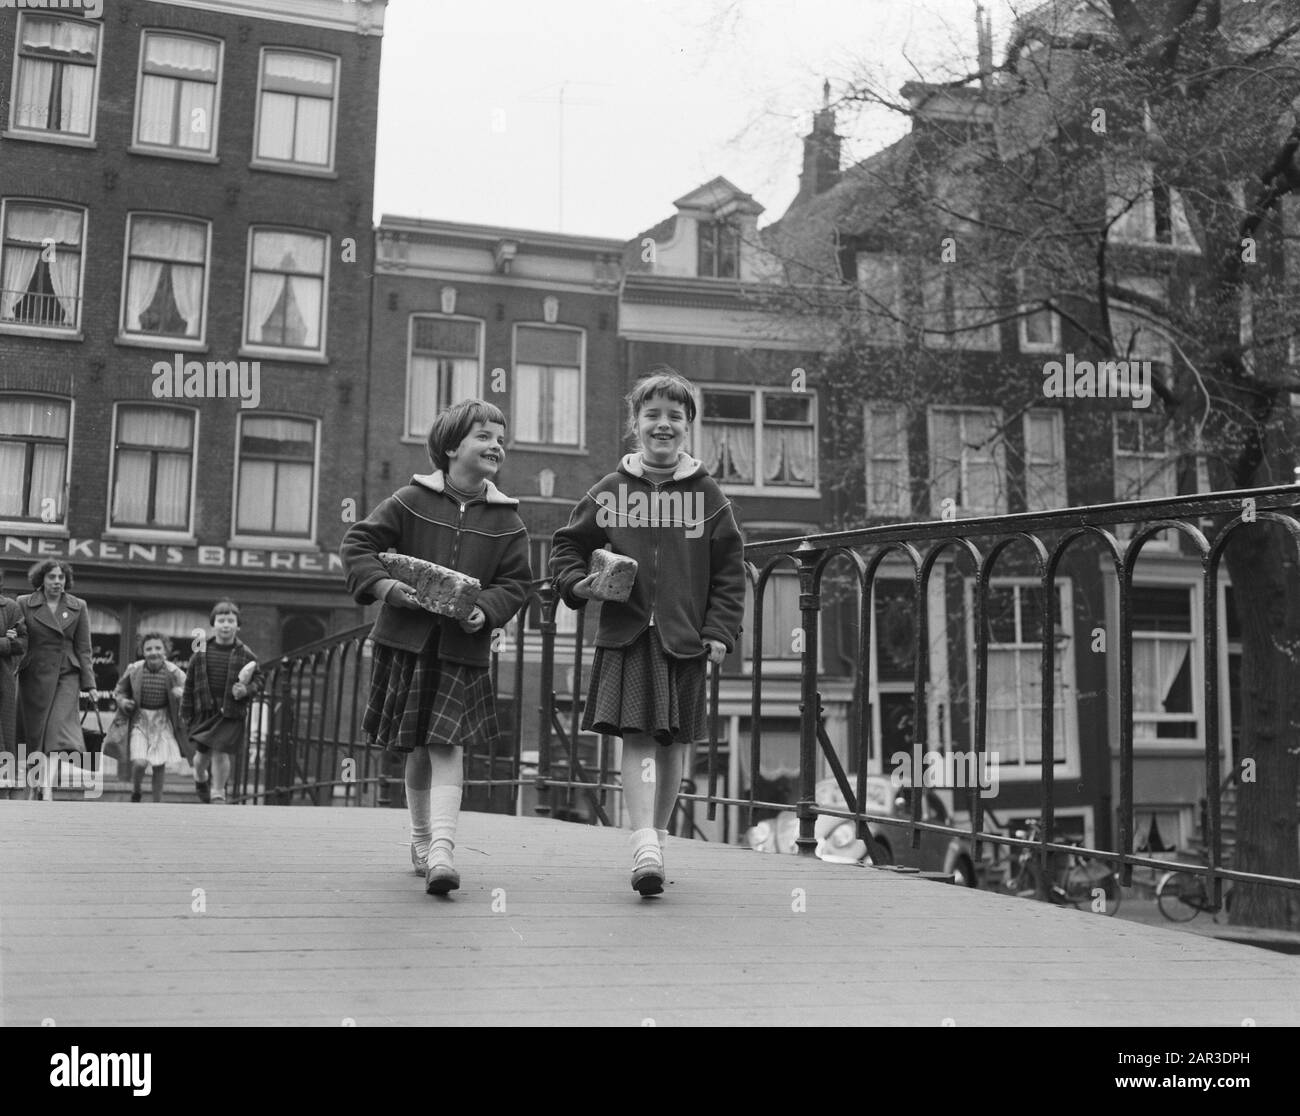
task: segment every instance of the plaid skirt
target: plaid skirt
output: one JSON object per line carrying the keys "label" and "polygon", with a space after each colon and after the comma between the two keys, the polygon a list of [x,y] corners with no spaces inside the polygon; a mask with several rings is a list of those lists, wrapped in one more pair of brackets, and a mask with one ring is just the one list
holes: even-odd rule
{"label": "plaid skirt", "polygon": [[486,747],[501,734],[489,669],[438,660],[438,630],[436,626],[424,648],[418,653],[376,644],[373,650],[373,667],[369,699],[362,726],[374,742],[392,752],[409,753],[418,745]]}
{"label": "plaid skirt", "polygon": [[585,730],[622,737],[634,733],[650,734],[660,745],[707,740],[706,654],[694,659],[676,659],[665,652],[655,627],[651,626],[627,648],[596,648],[581,727]]}

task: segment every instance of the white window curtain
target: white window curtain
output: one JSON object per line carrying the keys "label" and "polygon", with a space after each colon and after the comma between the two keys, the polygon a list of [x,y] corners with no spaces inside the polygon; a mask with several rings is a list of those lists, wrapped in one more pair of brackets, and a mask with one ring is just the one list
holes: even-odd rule
{"label": "white window curtain", "polygon": [[176,131],[177,143],[180,147],[198,150],[211,150],[212,144],[215,84],[185,81],[180,83],[180,94],[177,109],[179,117]]}
{"label": "white window curtain", "polygon": [[158,453],[154,481],[155,520],[147,526],[162,528],[184,528],[188,526],[191,455],[193,443],[193,417],[186,413],[168,409],[121,408],[118,418],[118,443],[130,447],[119,450],[114,498],[114,522],[139,525],[145,524],[148,511],[151,452],[133,447],[148,446],[175,452]]}
{"label": "white window curtain", "polygon": [[1031,411],[1026,414],[1024,424],[1026,489],[1026,498],[1029,510],[1063,507],[1067,505],[1061,417],[1058,413],[1049,411],[1037,412]]}
{"label": "white window curtain", "polygon": [[266,461],[246,461],[241,464],[238,510],[238,531],[243,532],[269,534],[273,528],[273,502],[268,497],[275,489],[275,463]]}
{"label": "white window curtain", "polygon": [[557,445],[579,445],[579,422],[581,410],[580,383],[580,371],[576,368],[552,368],[552,428],[551,441]]}
{"label": "white window curtain", "polygon": [[543,369],[537,365],[518,364],[516,368],[514,400],[514,436],[516,441],[526,443],[540,443],[543,439],[541,406]]}
{"label": "white window curtain", "polygon": [[[57,208],[15,204],[6,209],[4,280],[5,302],[0,317],[10,318],[16,304],[25,294],[42,252],[51,247],[53,259],[47,261],[52,284],[68,324],[76,324],[80,271],[82,218],[80,213]],[[15,245],[14,241],[38,246],[30,251]]]}
{"label": "white window curtain", "polygon": [[98,26],[77,21],[27,16],[23,22],[23,45],[29,48],[94,58],[98,33]]}
{"label": "white window curtain", "polygon": [[721,483],[754,484],[755,429],[730,423],[715,423],[703,422],[702,427],[702,448],[703,460],[710,474]]}
{"label": "white window curtain", "polygon": [[49,116],[52,90],[56,67],[53,63],[27,58],[20,58],[17,100],[15,115],[15,128],[47,130],[52,125]]}
{"label": "white window curtain", "polygon": [[294,145],[293,158],[295,162],[313,165],[325,165],[329,163],[330,129],[332,106],[331,101],[315,98],[297,98],[297,116],[294,132]]}
{"label": "white window curtain", "polygon": [[174,131],[173,111],[174,103],[174,88],[172,80],[152,74],[146,74],[142,77],[140,98],[141,98],[138,142],[154,145],[167,146],[172,143]]}
{"label": "white window curtain", "polygon": [[764,482],[788,485],[812,485],[814,478],[815,467],[813,433],[811,429],[767,425],[764,430]]}
{"label": "white window curtain", "polygon": [[278,464],[275,489],[276,495],[276,519],[273,530],[281,534],[307,534],[310,528],[312,506],[312,466],[284,462]]}
{"label": "white window curtain", "polygon": [[297,346],[313,349],[320,347],[321,336],[322,300],[323,284],[320,279],[301,276],[291,276],[287,285],[302,320],[304,333]]}
{"label": "white window curtain", "polygon": [[66,467],[66,447],[61,445],[38,445],[34,450],[31,486],[28,502],[28,516],[36,517],[41,515],[43,500],[51,497],[55,502],[56,515],[61,521]]}
{"label": "white window curtain", "polygon": [[23,484],[25,469],[26,447],[21,444],[0,441],[0,517],[15,518],[24,515]]}
{"label": "white window curtain", "polygon": [[63,65],[62,70],[62,117],[59,130],[79,135],[88,135],[90,131],[95,70],[92,66]]}
{"label": "white window curtain", "polygon": [[[251,343],[263,343],[286,347],[319,348],[323,297],[323,280],[312,275],[292,274],[305,272],[324,275],[324,238],[263,229],[253,233],[253,272],[251,276],[248,339]],[[286,290],[296,305],[303,323],[304,334],[302,344],[292,344],[277,337],[268,337],[267,325]]]}
{"label": "white window curtain", "polygon": [[291,162],[294,149],[294,129],[296,97],[268,91],[263,93],[259,126],[258,153],[259,158]]}
{"label": "white window curtain", "polygon": [[1133,695],[1134,711],[1149,713],[1183,713],[1187,710],[1171,710],[1167,708],[1170,691],[1189,658],[1192,646],[1188,642],[1135,637],[1133,641],[1133,660],[1134,664]]}
{"label": "white window curtain", "polygon": [[135,450],[120,450],[117,457],[112,518],[114,525],[145,525],[148,513],[150,461],[150,453]]}
{"label": "white window curtain", "polygon": [[146,63],[159,67],[182,72],[209,75],[215,75],[217,57],[217,48],[215,44],[201,40],[169,35],[149,34],[146,48]]}
{"label": "white window curtain", "polygon": [[412,437],[424,437],[437,414],[454,403],[473,398],[478,394],[478,364],[476,359],[454,359],[418,353],[412,353],[409,367],[409,402],[407,436]]}
{"label": "white window curtain", "polygon": [[285,288],[284,276],[276,274],[253,274],[250,286],[250,306],[248,323],[249,341],[253,343],[279,343],[279,338],[267,339],[267,327],[272,314]]}
{"label": "white window curtain", "polygon": [[27,292],[40,257],[39,249],[27,248],[10,243],[3,247],[3,267],[0,271],[0,319],[13,320],[15,308]]}

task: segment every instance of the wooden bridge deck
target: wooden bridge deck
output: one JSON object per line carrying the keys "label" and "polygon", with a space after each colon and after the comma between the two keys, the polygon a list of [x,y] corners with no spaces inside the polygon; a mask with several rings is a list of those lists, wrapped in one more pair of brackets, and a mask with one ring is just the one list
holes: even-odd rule
{"label": "wooden bridge deck", "polygon": [[666,852],[671,882],[663,898],[642,901],[629,887],[627,833],[542,819],[463,813],[458,854],[463,888],[448,899],[430,898],[409,868],[405,812],[396,810],[0,801],[0,1023],[12,1025],[341,1025],[641,1025],[998,1025],[1271,1026],[1300,1024],[1300,957],[885,872],[674,839]]}

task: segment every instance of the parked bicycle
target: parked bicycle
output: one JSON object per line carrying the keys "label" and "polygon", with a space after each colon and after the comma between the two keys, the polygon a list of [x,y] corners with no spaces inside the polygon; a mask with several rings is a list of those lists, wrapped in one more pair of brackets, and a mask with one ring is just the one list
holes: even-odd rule
{"label": "parked bicycle", "polygon": [[[1044,889],[1047,900],[1062,906],[1083,907],[1113,916],[1120,906],[1121,892],[1118,878],[1113,868],[1103,862],[1074,853],[1049,853],[1050,878],[1040,890],[1040,868],[1037,853],[1031,846],[1013,849],[1003,887],[1010,893],[1024,897],[1036,897]],[[1028,828],[1014,831],[1015,838],[1037,841],[1042,837],[1041,819],[1033,818],[1027,821]]]}
{"label": "parked bicycle", "polygon": [[[1156,889],[1157,906],[1164,917],[1170,921],[1182,923],[1192,921],[1200,912],[1208,912],[1215,917],[1221,908],[1215,905],[1208,889],[1206,877],[1185,871],[1174,870],[1165,873],[1158,882]],[[1230,884],[1226,884],[1223,893],[1223,909],[1230,912],[1232,900],[1232,889]]]}

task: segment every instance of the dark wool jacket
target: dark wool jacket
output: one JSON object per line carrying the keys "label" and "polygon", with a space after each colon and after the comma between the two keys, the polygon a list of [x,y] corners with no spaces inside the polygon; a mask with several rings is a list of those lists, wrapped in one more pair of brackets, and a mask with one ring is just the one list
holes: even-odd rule
{"label": "dark wool jacket", "polygon": [[[18,692],[16,676],[19,664],[26,653],[28,646],[26,624],[22,610],[16,601],[0,595],[0,751],[17,752],[17,716]],[[15,638],[9,638],[4,634],[12,628],[17,633]]]}
{"label": "dark wool jacket", "polygon": [[412,652],[421,651],[436,624],[439,628],[439,659],[473,667],[488,667],[493,629],[503,627],[525,604],[532,581],[527,531],[517,512],[518,501],[501,493],[489,480],[483,494],[462,505],[445,491],[441,470],[413,477],[411,483],[380,503],[367,518],[350,527],[339,548],[346,570],[347,590],[360,605],[376,601],[372,590],[379,581],[392,577],[375,555],[389,550],[430,561],[477,579],[484,586],[477,602],[487,620],[475,634],[464,632],[458,621],[420,609],[400,608],[383,602],[370,636],[376,643]]}
{"label": "dark wool jacket", "polygon": [[246,715],[247,703],[262,692],[266,679],[260,668],[255,667],[244,698],[236,699],[232,693],[239,671],[249,662],[256,662],[256,656],[243,642],[235,638],[225,691],[218,704],[209,686],[205,650],[194,653],[186,669],[181,710],[181,715],[188,725],[194,726],[218,710],[224,718],[241,719]]}
{"label": "dark wool jacket", "polygon": [[643,476],[640,453],[625,455],[616,471],[603,478],[578,502],[567,525],[554,535],[549,569],[557,591],[571,608],[580,608],[587,602],[573,595],[573,586],[587,574],[591,552],[609,543],[613,552],[636,559],[639,569],[627,602],[601,602],[597,647],[616,648],[631,645],[653,621],[666,651],[678,658],[694,658],[704,654],[703,639],[715,639],[732,651],[741,629],[745,602],[744,544],[729,502],[701,462],[683,454],[672,478],[658,485]]}

